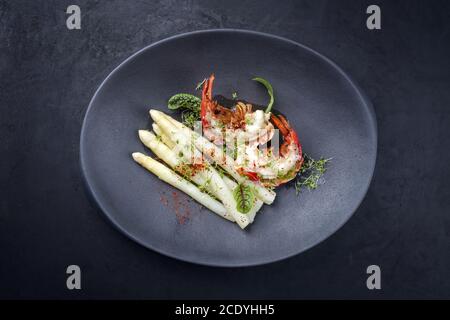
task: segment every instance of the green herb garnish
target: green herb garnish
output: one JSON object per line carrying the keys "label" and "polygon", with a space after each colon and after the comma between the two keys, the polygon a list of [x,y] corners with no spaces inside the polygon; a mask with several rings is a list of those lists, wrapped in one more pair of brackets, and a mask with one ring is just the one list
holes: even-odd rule
{"label": "green herb garnish", "polygon": [[204,183],[198,186],[199,190],[206,193],[211,194],[211,190],[209,186],[211,181],[211,177],[208,177]]}
{"label": "green herb garnish", "polygon": [[187,110],[182,112],[181,116],[183,124],[192,129],[194,129],[196,122],[200,120],[200,113],[195,111],[194,111]]}
{"label": "green herb garnish", "polygon": [[233,195],[237,203],[237,207],[236,209],[240,212],[244,214],[247,214],[251,209],[253,207],[255,196],[251,186],[247,185],[241,183],[236,186],[233,191]]}
{"label": "green herb garnish", "polygon": [[238,97],[238,96],[237,92],[233,92],[232,95],[232,99],[236,100]]}
{"label": "green herb garnish", "polygon": [[215,162],[213,164],[212,162],[212,167],[215,168],[215,169],[219,174],[222,179],[224,176],[228,176],[227,172],[221,167],[220,166],[220,165]]}
{"label": "green herb garnish", "polygon": [[295,183],[296,194],[299,194],[304,187],[310,190],[314,190],[318,187],[320,179],[327,170],[326,165],[332,158],[327,159],[321,158],[318,160],[308,157],[305,153],[304,157],[304,161],[302,166],[297,176]]}
{"label": "green herb garnish", "polygon": [[190,180],[194,173],[194,171],[191,165],[190,165],[186,163],[182,162],[176,167],[176,171],[182,175],[186,180]]}
{"label": "green herb garnish", "polygon": [[268,105],[265,111],[265,113],[269,113],[271,110],[274,103],[274,99],[273,88],[271,84],[266,80],[262,78],[258,77],[256,77],[252,79],[252,80],[256,81],[262,84],[267,90],[270,97],[270,100]]}
{"label": "green herb garnish", "polygon": [[195,89],[196,91],[197,89],[197,91],[201,89],[203,85],[207,80],[206,78],[204,79],[200,82],[198,83]]}
{"label": "green herb garnish", "polygon": [[182,109],[186,109],[194,111],[200,110],[201,99],[193,95],[184,93],[180,93],[171,97],[168,102],[168,108],[172,110]]}
{"label": "green herb garnish", "polygon": [[182,120],[185,125],[191,128],[194,128],[195,123],[200,120],[200,109],[201,99],[193,95],[184,93],[180,93],[171,97],[168,102],[168,109],[174,110],[183,109],[182,114]]}

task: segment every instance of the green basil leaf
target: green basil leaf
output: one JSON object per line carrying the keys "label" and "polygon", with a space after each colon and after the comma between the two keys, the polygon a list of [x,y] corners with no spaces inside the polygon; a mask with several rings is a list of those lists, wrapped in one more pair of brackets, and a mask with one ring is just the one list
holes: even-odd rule
{"label": "green basil leaf", "polygon": [[201,109],[200,108],[201,99],[193,95],[184,93],[180,93],[171,97],[168,102],[168,108],[172,110],[181,109],[188,109],[193,111],[197,111]]}
{"label": "green basil leaf", "polygon": [[274,103],[274,97],[273,88],[271,84],[266,80],[262,78],[258,77],[256,77],[252,79],[252,80],[256,81],[262,84],[267,90],[270,97],[270,100],[268,105],[265,111],[265,113],[269,113],[271,110]]}
{"label": "green basil leaf", "polygon": [[242,184],[238,184],[234,189],[233,191],[233,195],[237,203],[237,210],[242,213],[246,214],[250,211],[254,204],[255,198],[255,196],[251,186],[246,185]]}

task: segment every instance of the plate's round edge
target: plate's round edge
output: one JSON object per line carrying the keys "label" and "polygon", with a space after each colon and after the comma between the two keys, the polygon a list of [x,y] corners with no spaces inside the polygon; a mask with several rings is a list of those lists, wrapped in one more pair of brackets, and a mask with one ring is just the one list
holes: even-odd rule
{"label": "plate's round edge", "polygon": [[[247,267],[258,266],[281,261],[293,257],[314,247],[326,240],[339,230],[351,218],[363,201],[367,193],[373,178],[377,158],[378,140],[378,134],[375,111],[370,101],[362,90],[342,68],[329,58],[309,47],[289,39],[279,36],[262,32],[242,29],[209,29],[205,30],[200,30],[179,34],[160,40],[143,48],[131,55],[110,72],[110,74],[103,80],[94,94],[87,108],[82,124],[80,139],[80,163],[83,180],[87,190],[102,212],[116,229],[132,240],[147,248],[166,256],[182,261],[205,266],[216,267]],[[308,51],[326,62],[347,80],[348,82],[358,94],[369,115],[371,124],[371,128],[375,142],[374,156],[372,162],[370,177],[366,186],[362,197],[345,220],[337,227],[335,231],[324,237],[314,244],[308,246],[297,252],[280,257],[276,259],[263,259],[259,261],[251,263],[230,263],[226,264],[191,260],[180,257],[164,251],[142,242],[124,229],[110,216],[97,198],[89,183],[89,180],[86,174],[84,159],[84,145],[85,125],[88,115],[97,96],[105,84],[114,74],[131,60],[145,51],[167,42],[180,38],[187,37],[195,34],[210,33],[239,33],[250,34],[274,39],[292,44]]]}

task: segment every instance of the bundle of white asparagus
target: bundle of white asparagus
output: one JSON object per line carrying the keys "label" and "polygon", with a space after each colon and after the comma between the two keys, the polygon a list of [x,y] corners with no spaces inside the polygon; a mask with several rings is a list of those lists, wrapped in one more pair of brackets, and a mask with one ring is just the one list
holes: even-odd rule
{"label": "bundle of white asparagus", "polygon": [[[155,110],[150,110],[150,115],[153,120],[153,132],[145,130],[139,130],[139,137],[143,144],[150,149],[159,159],[163,161],[166,165],[150,157],[138,152],[132,154],[135,161],[167,183],[182,191],[216,214],[230,221],[235,222],[243,229],[254,221],[255,215],[261,208],[263,203],[270,204],[274,201],[276,194],[259,183],[240,175],[234,168],[234,160],[220,148],[186,126],[162,112]],[[239,185],[250,187],[255,196],[249,210],[244,213],[239,208],[233,192]],[[186,168],[196,168],[190,174],[186,176]],[[200,160],[203,165],[195,167],[195,161]],[[225,174],[219,173],[217,169],[219,166]]]}

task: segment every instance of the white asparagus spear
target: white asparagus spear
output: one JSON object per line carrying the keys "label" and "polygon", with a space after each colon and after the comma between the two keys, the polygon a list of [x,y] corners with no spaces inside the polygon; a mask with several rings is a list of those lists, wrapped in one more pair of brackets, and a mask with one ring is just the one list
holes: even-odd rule
{"label": "white asparagus spear", "polygon": [[[210,184],[212,188],[218,190],[217,195],[227,210],[234,218],[239,226],[243,229],[251,222],[249,216],[238,211],[237,207],[237,203],[232,193],[218,173],[212,166],[208,166],[206,170],[208,170]],[[150,113],[152,118],[167,135],[175,137],[177,146],[180,148],[182,156],[185,157],[187,152],[191,151],[192,132],[187,128],[179,129],[175,126],[160,112],[153,112],[156,110],[151,110]],[[200,152],[194,147],[194,158],[196,157],[195,152]]]}
{"label": "white asparagus spear", "polygon": [[[153,153],[175,171],[180,171],[182,164],[181,158],[176,155],[176,153],[161,141],[152,133],[146,130],[139,130],[138,132],[140,140],[145,146],[152,150]],[[199,170],[189,177],[189,179],[198,185],[203,186],[211,190],[211,193],[220,199],[219,194],[221,190],[216,188],[216,184],[209,185],[211,173],[207,170]],[[234,218],[229,214],[228,220],[234,221]]]}
{"label": "white asparagus spear", "polygon": [[180,165],[181,161],[169,147],[160,141],[158,139],[154,134],[149,131],[145,130],[139,130],[138,133],[140,139],[143,144],[154,152],[157,157],[161,159],[173,169]]}
{"label": "white asparagus spear", "polygon": [[152,126],[153,130],[157,136],[161,138],[162,142],[171,149],[173,149],[175,146],[175,142],[172,141],[169,136],[168,136],[161,130],[157,124],[158,123],[153,123]]}
{"label": "white asparagus spear", "polygon": [[[169,149],[173,149],[176,144],[170,138],[170,137],[165,134],[160,128],[157,123],[152,123],[152,127],[154,131],[157,136]],[[139,130],[139,135],[140,139],[143,143],[145,145],[154,151],[152,147],[150,146],[150,142],[155,138],[151,137],[152,133],[146,130]],[[228,187],[232,190],[237,186],[237,183],[233,180],[226,176],[223,176],[223,178]],[[163,148],[158,152],[161,154],[168,154],[167,149]],[[167,163],[163,157],[157,154],[159,158],[163,160]]]}
{"label": "white asparagus spear", "polygon": [[[258,197],[262,199],[265,203],[270,204],[274,201],[276,195],[274,191],[269,190],[263,186],[258,183],[249,180],[241,176],[235,169],[233,165],[234,161],[228,154],[224,154],[221,149],[211,142],[202,136],[193,131],[178,121],[168,115],[161,112],[173,125],[179,129],[185,129],[189,130],[193,133],[196,146],[200,151],[207,154],[224,169],[229,174],[239,182],[252,185],[256,189]],[[223,161],[223,157],[225,157],[225,161]]]}
{"label": "white asparagus spear", "polygon": [[[271,204],[274,200],[276,195],[273,191],[269,190],[260,184],[249,180],[238,173],[233,166],[234,160],[228,155],[224,154],[221,149],[211,142],[174,119],[160,111],[151,109],[150,114],[153,120],[158,123],[158,125],[167,135],[171,136],[177,133],[177,130],[181,130],[184,136],[188,135],[194,143],[197,149],[204,152],[223,168],[224,170],[240,183],[252,186],[256,191],[257,197],[267,204]],[[164,122],[161,118],[165,118],[169,123]],[[222,160],[225,155],[225,161]],[[159,119],[159,123],[156,119]]]}
{"label": "white asparagus spear", "polygon": [[208,166],[207,170],[208,172],[208,184],[213,190],[217,190],[217,194],[220,199],[227,210],[234,218],[239,226],[243,229],[252,222],[249,215],[240,213],[237,209],[238,206],[235,198],[232,192],[216,170],[212,166]]}
{"label": "white asparagus spear", "polygon": [[222,217],[229,220],[230,216],[222,204],[207,194],[202,192],[193,184],[189,182],[159,162],[150,157],[138,152],[136,152],[131,155],[135,161],[167,183],[185,193],[210,210]]}
{"label": "white asparagus spear", "polygon": [[[157,124],[158,123],[154,123],[153,122],[152,127],[155,133],[168,148],[173,149],[175,145],[175,141],[174,143],[160,128]],[[143,143],[148,147],[153,150],[149,145],[147,145],[150,140],[150,136],[146,133],[149,131],[144,130],[140,130],[139,133],[140,138]],[[227,176],[223,176],[222,178],[230,189],[231,190],[232,190],[238,185],[235,181],[231,179]],[[167,150],[162,151],[162,149],[160,153],[167,153]],[[167,163],[163,158],[158,155],[158,157],[165,161]],[[144,132],[141,137],[141,131],[145,131]],[[147,144],[145,140],[149,141],[147,142]]]}
{"label": "white asparagus spear", "polygon": [[[263,205],[263,201],[256,197],[255,198],[254,203],[252,207],[248,213],[246,214],[249,218],[251,224],[253,222],[257,212],[260,210]],[[235,181],[231,179],[227,176],[223,175],[222,179],[230,190],[233,192],[234,188],[236,188],[238,185]]]}
{"label": "white asparagus spear", "polygon": [[[174,170],[180,173],[179,169],[180,170],[183,164],[183,162],[179,156],[170,148],[161,141],[152,133],[146,130],[139,130],[138,132],[141,142],[147,147],[152,150],[155,155],[162,160]],[[207,170],[199,170],[193,173],[189,178],[193,182],[198,185],[203,185],[207,184],[208,178]],[[211,190],[216,197],[220,190]]]}
{"label": "white asparagus spear", "polygon": [[[159,139],[150,132],[146,130],[139,130],[139,136],[142,143],[153,151],[157,157],[161,159],[173,169],[176,171],[181,162],[180,158],[176,156],[176,155],[169,146],[164,144],[163,141],[168,141],[173,146],[176,144],[169,139],[156,123],[153,123],[153,128],[160,133],[158,135]],[[217,190],[208,185],[209,178],[207,172],[200,171],[194,174],[190,179],[198,185],[203,185],[208,188],[210,188],[212,193],[218,198],[218,193],[221,190]],[[261,200],[256,198],[253,206],[250,211],[246,214],[249,218],[250,222],[253,222],[256,214],[261,208],[263,204]],[[233,180],[226,176],[222,176],[223,179],[228,188],[232,191],[237,187],[237,183]],[[233,217],[229,214],[229,220],[234,221]]]}

